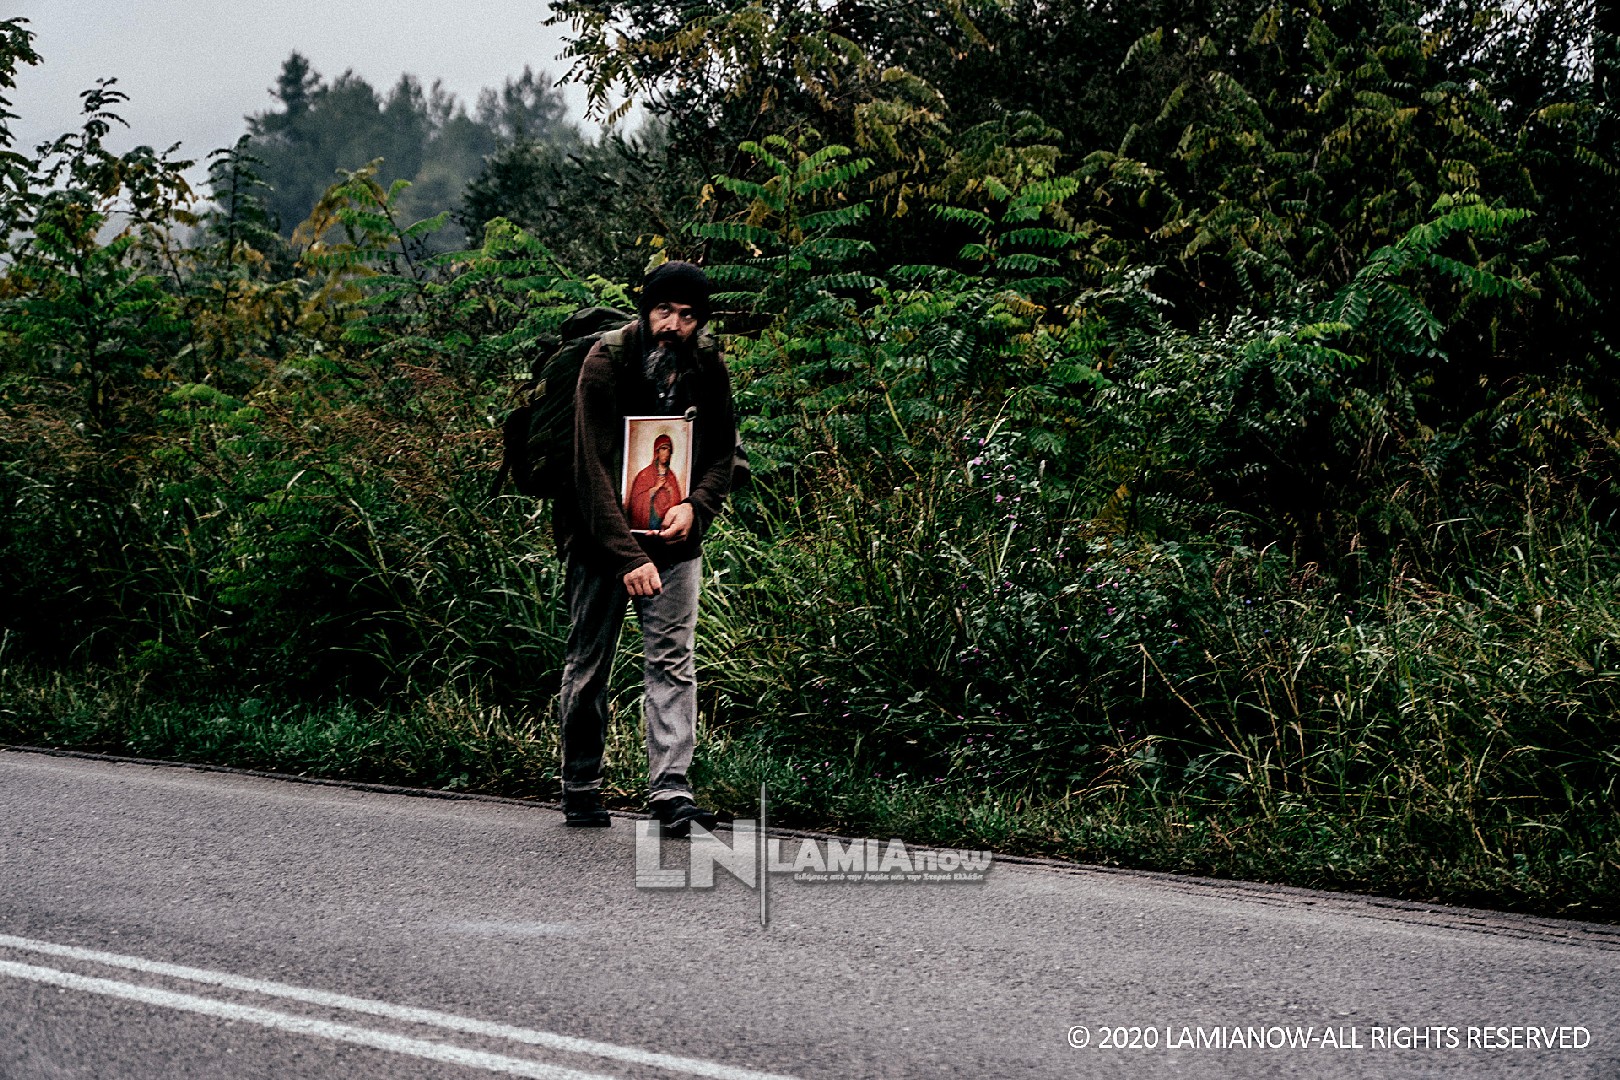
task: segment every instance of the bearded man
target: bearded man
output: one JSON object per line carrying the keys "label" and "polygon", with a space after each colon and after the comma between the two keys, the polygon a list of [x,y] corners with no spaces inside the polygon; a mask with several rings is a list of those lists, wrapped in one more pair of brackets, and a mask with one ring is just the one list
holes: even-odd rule
{"label": "bearded man", "polygon": [[[571,622],[559,703],[562,725],[562,769],[565,824],[572,826],[611,826],[611,819],[601,801],[609,676],[629,598],[636,611],[643,642],[644,709],[650,810],[668,836],[686,836],[693,821],[712,827],[715,815],[697,806],[687,775],[694,754],[697,705],[694,641],[702,572],[701,539],[728,494],[737,439],[730,378],[714,338],[704,330],[709,314],[710,283],[701,268],[686,262],[666,262],[646,276],[639,298],[639,319],[602,337],[583,361],[576,390],[572,498],[558,498],[554,510]],[[617,485],[623,467],[625,416],[688,417],[692,442],[691,491],[663,506],[657,533],[634,534]]]}

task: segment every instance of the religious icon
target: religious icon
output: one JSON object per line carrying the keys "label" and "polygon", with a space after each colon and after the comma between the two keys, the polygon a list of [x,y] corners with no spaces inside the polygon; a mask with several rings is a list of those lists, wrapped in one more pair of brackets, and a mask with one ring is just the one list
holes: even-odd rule
{"label": "religious icon", "polygon": [[664,527],[664,517],[671,508],[685,499],[690,490],[692,449],[692,425],[683,416],[630,416],[625,418],[624,463],[621,481],[621,498],[632,533],[656,533]]}

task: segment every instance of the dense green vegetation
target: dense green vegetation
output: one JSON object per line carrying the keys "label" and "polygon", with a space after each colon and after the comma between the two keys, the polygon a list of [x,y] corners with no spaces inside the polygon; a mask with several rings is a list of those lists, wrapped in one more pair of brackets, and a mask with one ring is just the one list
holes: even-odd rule
{"label": "dense green vegetation", "polygon": [[[566,314],[585,302],[622,302],[637,267],[668,255],[703,260],[717,280],[755,477],[707,545],[699,775],[703,795],[744,812],[762,779],[795,822],[1115,862],[1610,918],[1619,913],[1620,544],[1614,533],[1620,390],[1608,318],[1616,283],[1614,40],[1589,3],[1051,5],[1028,0],[845,4],[557,0],[579,78],[603,113],[644,100],[648,132],[559,155],[524,139],[489,152],[457,215],[481,240],[456,253],[437,248],[449,215],[416,219],[411,188],[366,165],[326,191],[292,238],[278,234],[252,141],[214,155],[209,209],[191,210],[178,163],[144,149],[116,156],[102,145],[119,95],[92,91],[83,128],[30,155],[0,130],[0,212],[8,252],[0,287],[0,738],[520,794],[548,794],[555,782],[553,699],[563,628],[545,506],[488,494],[513,370],[526,370]],[[638,668],[615,671],[615,796],[638,801]],[[33,53],[17,21],[5,27],[0,92]]]}

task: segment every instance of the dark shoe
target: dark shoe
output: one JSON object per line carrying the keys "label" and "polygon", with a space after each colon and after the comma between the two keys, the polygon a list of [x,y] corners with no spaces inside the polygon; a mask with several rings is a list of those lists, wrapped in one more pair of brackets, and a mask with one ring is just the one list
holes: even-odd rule
{"label": "dark shoe", "polygon": [[565,792],[563,796],[563,809],[565,816],[565,825],[569,827],[611,827],[612,818],[602,804],[599,793],[593,790],[578,792]]}
{"label": "dark shoe", "polygon": [[688,837],[693,823],[712,831],[719,820],[715,813],[698,807],[691,798],[681,795],[670,798],[653,801],[651,805],[651,814],[661,825],[661,832],[664,837],[677,839]]}

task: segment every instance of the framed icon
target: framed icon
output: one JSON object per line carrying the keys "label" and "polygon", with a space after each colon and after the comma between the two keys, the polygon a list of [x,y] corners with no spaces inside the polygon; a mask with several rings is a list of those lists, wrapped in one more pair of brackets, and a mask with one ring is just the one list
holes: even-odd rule
{"label": "framed icon", "polygon": [[664,517],[672,507],[685,499],[691,490],[692,426],[682,415],[668,416],[629,416],[625,418],[623,466],[621,481],[621,499],[632,533],[656,533],[664,527]]}

